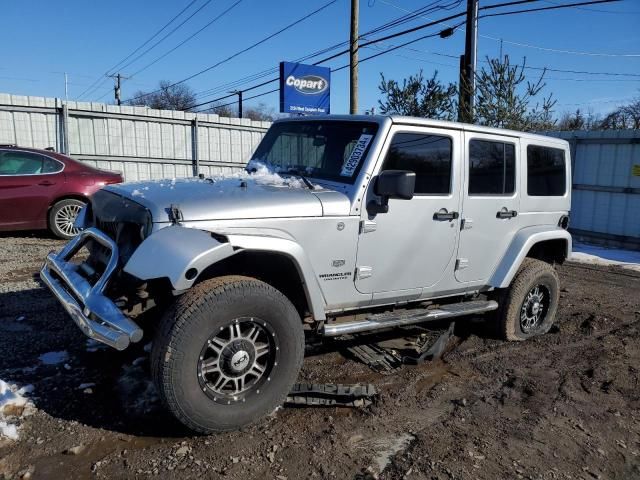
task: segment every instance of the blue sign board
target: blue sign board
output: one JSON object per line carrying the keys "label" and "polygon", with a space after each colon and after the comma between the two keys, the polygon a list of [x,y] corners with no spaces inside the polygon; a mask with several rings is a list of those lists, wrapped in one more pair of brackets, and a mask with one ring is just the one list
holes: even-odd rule
{"label": "blue sign board", "polygon": [[308,115],[330,114],[330,68],[287,62],[280,62],[280,112]]}

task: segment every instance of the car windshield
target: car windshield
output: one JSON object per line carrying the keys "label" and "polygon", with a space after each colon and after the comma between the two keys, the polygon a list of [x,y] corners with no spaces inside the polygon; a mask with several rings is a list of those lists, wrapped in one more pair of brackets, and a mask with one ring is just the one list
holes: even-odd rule
{"label": "car windshield", "polygon": [[251,162],[258,162],[264,164],[270,169],[279,173],[295,173],[314,178],[353,184],[358,175],[378,128],[377,123],[367,122],[337,121],[317,121],[297,122],[276,123],[269,129],[253,156],[247,169],[251,169]]}

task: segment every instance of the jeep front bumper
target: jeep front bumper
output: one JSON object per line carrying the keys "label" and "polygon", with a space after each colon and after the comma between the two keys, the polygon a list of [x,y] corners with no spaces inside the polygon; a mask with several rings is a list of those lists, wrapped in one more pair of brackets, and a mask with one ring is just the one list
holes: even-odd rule
{"label": "jeep front bumper", "polygon": [[[118,247],[112,239],[96,228],[88,228],[80,233],[65,246],[59,254],[49,253],[39,275],[81,330],[89,337],[119,350],[125,350],[131,343],[141,341],[143,330],[134,322],[123,314],[120,309],[103,293],[118,264]],[[93,286],[78,272],[78,265],[69,261],[90,238],[110,250],[110,256],[103,274]]]}

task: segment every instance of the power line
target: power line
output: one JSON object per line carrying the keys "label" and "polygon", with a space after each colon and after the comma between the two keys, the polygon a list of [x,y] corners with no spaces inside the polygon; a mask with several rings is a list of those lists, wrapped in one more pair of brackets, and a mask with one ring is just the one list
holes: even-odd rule
{"label": "power line", "polygon": [[212,0],[208,0],[197,9],[189,16],[164,36],[140,54],[121,67],[119,68],[124,69],[134,63],[153,49],[180,28],[198,13],[208,5],[210,4]]}
{"label": "power line", "polygon": [[[584,11],[594,12],[601,13],[615,14],[630,15],[628,14],[636,15],[640,14],[640,11],[616,11],[606,10],[587,8],[576,7],[576,9]],[[546,3],[554,5],[562,5],[550,0],[542,0]]]}
{"label": "power line", "polygon": [[[488,14],[480,16],[479,18],[485,18],[509,15],[524,13],[528,13],[553,10],[567,8],[572,7],[576,7],[584,5],[589,5],[605,3],[609,3],[618,2],[622,0],[591,0],[593,1],[579,2],[569,4],[565,4],[546,7],[542,7],[520,10],[505,12],[501,12],[492,14]],[[494,6],[480,8],[483,9],[493,8]]]}
{"label": "power line", "polygon": [[[640,74],[612,72],[604,72],[590,71],[576,70],[562,69],[547,67],[540,67],[525,65],[524,68],[534,70],[544,70],[559,73],[565,73],[578,74],[591,75],[614,76],[640,78]],[[438,52],[433,52],[411,48],[407,48],[407,50],[411,50],[420,53],[425,53],[449,58],[458,59],[460,56]],[[485,60],[479,60],[484,63],[488,62]]]}
{"label": "power line", "polygon": [[[360,44],[361,49],[388,39],[393,38],[420,30],[427,27],[447,22],[448,21],[466,15],[466,12],[455,14],[439,20],[429,22],[425,24],[372,40]],[[438,35],[439,33],[422,36],[400,45],[361,60],[364,61],[377,57],[421,40]],[[497,4],[482,7],[478,10],[487,10],[522,4],[535,2],[540,0],[519,0]],[[565,6],[567,7],[585,4],[606,3],[620,0],[596,0],[594,1],[580,2]],[[337,57],[349,52],[349,49],[345,49],[331,56],[314,63],[316,65]],[[192,108],[195,108],[221,100],[232,96],[228,95],[206,102],[200,103]],[[245,91],[257,88],[264,85],[278,81],[278,77],[270,80],[244,90]],[[246,99],[256,98],[274,91],[269,91]],[[332,71],[338,71],[348,67],[346,65]],[[452,29],[454,30],[466,22],[461,22]],[[537,70],[540,67],[530,67]],[[553,9],[566,7],[552,7]],[[525,10],[520,13],[527,13]],[[634,74],[627,74],[632,76]],[[227,105],[235,103],[233,102]]]}
{"label": "power line", "polygon": [[625,54],[607,53],[591,52],[568,50],[557,49],[545,47],[524,43],[517,42],[484,35],[483,37],[486,38],[498,41],[502,41],[505,43],[512,44],[518,46],[540,50],[549,52],[558,53],[588,56],[611,57],[640,57],[640,54]]}
{"label": "power line", "polygon": [[[185,78],[168,86],[167,88],[183,83],[215,68],[252,49],[260,45],[309,18],[315,15],[338,1],[339,0],[332,0],[319,8],[291,23],[270,35],[233,54],[220,61]],[[131,98],[129,101],[136,100],[155,93],[159,92],[160,90],[151,92]]]}
{"label": "power line", "polygon": [[237,1],[201,28],[174,47],[155,59],[151,62],[140,69],[131,75],[131,77],[135,76],[153,65],[186,43],[221,18],[229,12],[244,0],[237,0]]}
{"label": "power line", "polygon": [[[123,63],[145,46],[162,32],[196,2],[198,0],[192,0],[189,4],[173,17],[162,27],[157,31],[143,43],[128,55],[112,67],[105,72],[105,76],[109,74],[112,71],[116,69]],[[85,95],[88,91],[92,89],[94,85],[98,84],[103,77],[104,76],[100,76],[86,89],[76,98],[80,98]],[[105,80],[101,83],[104,84]]]}
{"label": "power line", "polygon": [[[539,46],[523,43],[501,38],[497,38],[489,35],[479,34],[480,37],[492,40],[529,48],[552,52],[570,54],[592,56],[617,57],[640,57],[640,54],[622,54],[600,53],[565,50],[541,47]],[[384,4],[405,12],[410,12],[410,11],[400,6],[384,0],[379,1]],[[562,5],[553,2],[542,0],[546,3],[550,3],[556,5]],[[423,15],[419,15],[423,18],[430,20],[432,19]],[[621,13],[619,12],[609,12],[612,13]]]}

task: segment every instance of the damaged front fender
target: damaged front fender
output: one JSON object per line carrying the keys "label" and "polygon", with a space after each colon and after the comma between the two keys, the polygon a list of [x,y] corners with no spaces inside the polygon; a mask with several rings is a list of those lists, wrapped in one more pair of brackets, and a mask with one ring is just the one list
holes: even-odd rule
{"label": "damaged front fender", "polygon": [[210,233],[195,229],[174,225],[157,231],[150,236],[137,248],[124,267],[124,271],[142,280],[149,280],[167,277],[175,290],[181,291],[191,287],[201,272],[209,266],[232,255],[236,252],[229,243],[222,243],[212,237]]}

